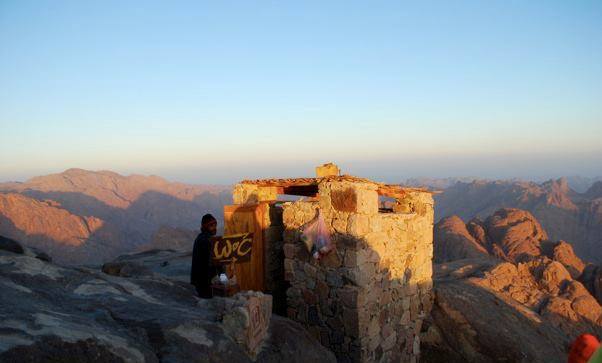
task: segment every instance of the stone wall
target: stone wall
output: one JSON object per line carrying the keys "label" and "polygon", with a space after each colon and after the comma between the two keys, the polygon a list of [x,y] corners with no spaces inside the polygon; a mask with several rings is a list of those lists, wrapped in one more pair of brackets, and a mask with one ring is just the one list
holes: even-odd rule
{"label": "stone wall", "polygon": [[245,291],[237,294],[231,298],[217,298],[214,304],[221,308],[219,314],[221,315],[220,319],[223,324],[224,331],[228,334],[239,344],[244,347],[247,353],[253,358],[257,356],[262,344],[268,333],[272,311],[272,296],[264,294],[260,292],[249,291]]}
{"label": "stone wall", "polygon": [[[291,202],[283,204],[284,242],[284,277],[290,284],[287,293],[287,316],[301,323],[317,338],[334,352],[340,362],[416,361],[420,351],[419,333],[423,319],[429,313],[432,303],[432,262],[433,199],[429,193],[409,191],[404,198],[399,199],[395,209],[397,213],[379,213],[376,184],[341,181],[329,181],[320,183],[318,200]],[[319,207],[338,248],[319,261],[312,258],[300,240],[300,227],[314,218]]]}
{"label": "stone wall", "polygon": [[277,188],[273,187],[261,187],[256,185],[250,184],[236,184],[233,189],[233,204],[245,205],[250,204],[257,204],[258,202],[271,201],[277,201]]}

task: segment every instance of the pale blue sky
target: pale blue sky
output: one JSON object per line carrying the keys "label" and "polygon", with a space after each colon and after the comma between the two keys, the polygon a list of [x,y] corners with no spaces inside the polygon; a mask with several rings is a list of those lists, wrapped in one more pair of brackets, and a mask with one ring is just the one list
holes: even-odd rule
{"label": "pale blue sky", "polygon": [[336,161],[348,172],[392,181],[414,176],[549,177],[574,174],[594,176],[602,173],[602,1],[436,1],[414,2],[298,1],[294,2],[202,1],[0,1],[0,180],[16,180],[69,168],[109,169],[124,173],[155,173],[173,180],[204,183],[230,183],[245,177],[312,175],[312,166],[325,161]]}

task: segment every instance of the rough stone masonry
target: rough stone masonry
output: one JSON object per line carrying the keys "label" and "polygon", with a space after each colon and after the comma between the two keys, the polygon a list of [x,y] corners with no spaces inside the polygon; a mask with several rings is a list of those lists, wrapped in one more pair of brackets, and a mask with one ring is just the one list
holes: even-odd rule
{"label": "rough stone masonry", "polygon": [[[282,203],[283,244],[276,244],[284,250],[284,279],[290,284],[286,292],[286,313],[288,317],[299,322],[324,345],[335,353],[339,362],[417,362],[420,352],[419,333],[424,319],[429,313],[432,305],[433,201],[431,193],[423,190],[408,189],[397,195],[393,208],[387,211],[379,210],[379,184],[363,179],[344,176],[319,177],[317,198]],[[320,260],[313,259],[300,239],[300,227],[315,218],[319,207],[337,248]],[[263,187],[252,184],[239,184],[235,187],[234,200],[237,204],[258,203],[276,200],[277,191],[274,187]]]}

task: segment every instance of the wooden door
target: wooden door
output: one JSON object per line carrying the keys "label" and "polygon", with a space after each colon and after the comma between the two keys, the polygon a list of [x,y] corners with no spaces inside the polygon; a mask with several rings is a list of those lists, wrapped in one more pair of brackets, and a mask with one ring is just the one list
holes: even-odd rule
{"label": "wooden door", "polygon": [[224,207],[224,235],[229,235],[250,232],[254,233],[251,258],[249,262],[240,263],[228,268],[228,273],[235,275],[241,290],[247,290],[264,291],[265,287],[265,277],[264,244],[263,235],[265,215],[267,208],[267,204],[259,204],[257,205],[244,206],[238,205],[228,205]]}

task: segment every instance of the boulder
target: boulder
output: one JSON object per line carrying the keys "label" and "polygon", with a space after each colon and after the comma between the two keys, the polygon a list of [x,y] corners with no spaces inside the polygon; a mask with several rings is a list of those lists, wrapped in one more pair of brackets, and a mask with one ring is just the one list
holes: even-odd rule
{"label": "boulder", "polygon": [[602,267],[592,264],[588,264],[585,268],[582,274],[579,279],[597,301],[602,305]]}
{"label": "boulder", "polygon": [[19,254],[23,254],[25,250],[24,249],[18,242],[12,239],[6,237],[0,236],[0,250],[6,251]]}
{"label": "boulder", "polygon": [[434,245],[434,260],[438,263],[451,261],[461,259],[487,256],[488,252],[483,245],[478,242],[469,232],[463,221],[458,216],[452,216],[443,219],[436,224],[434,228],[434,239],[436,242]]}
{"label": "boulder", "polygon": [[557,295],[566,283],[572,280],[570,274],[562,264],[556,261],[551,261],[544,266],[540,278],[540,284],[548,291],[553,294]]}
{"label": "boulder", "polygon": [[155,249],[142,252],[121,255],[106,265],[114,271],[115,266],[130,266],[134,269],[144,268],[148,272],[161,275],[167,278],[184,282],[190,282],[190,274],[192,255],[192,251],[178,251],[170,249]]}
{"label": "boulder", "polygon": [[541,254],[540,245],[542,241],[548,240],[548,236],[539,223],[532,214],[524,210],[505,208],[497,211],[485,220],[486,229],[490,240],[495,242],[510,260],[514,261],[525,256],[537,256]]}
{"label": "boulder", "polygon": [[578,257],[576,255],[571,244],[564,241],[559,241],[555,243],[549,242],[542,243],[542,253],[551,259],[560,262],[568,271],[573,279],[577,278],[582,274],[586,264]]}
{"label": "boulder", "polygon": [[487,234],[484,223],[478,218],[474,218],[468,222],[466,226],[470,234],[480,245],[485,246],[489,245],[488,241]]}
{"label": "boulder", "polygon": [[152,276],[152,271],[143,265],[135,262],[129,261],[120,261],[118,262],[110,262],[103,264],[101,269],[104,273],[115,276],[130,277],[134,277]]}
{"label": "boulder", "polygon": [[27,247],[22,245],[18,242],[14,240],[0,235],[0,251],[5,251],[14,253],[19,254],[23,254],[34,257],[47,262],[51,262],[52,258],[46,253],[37,248],[33,247]]}

